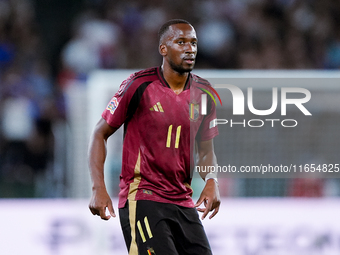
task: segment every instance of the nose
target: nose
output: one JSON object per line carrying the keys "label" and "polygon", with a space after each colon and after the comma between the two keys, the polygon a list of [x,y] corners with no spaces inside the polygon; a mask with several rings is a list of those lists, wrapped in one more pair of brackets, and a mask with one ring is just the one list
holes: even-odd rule
{"label": "nose", "polygon": [[197,49],[197,46],[192,44],[193,43],[190,42],[186,43],[186,45],[185,52],[190,54],[195,53],[196,53]]}

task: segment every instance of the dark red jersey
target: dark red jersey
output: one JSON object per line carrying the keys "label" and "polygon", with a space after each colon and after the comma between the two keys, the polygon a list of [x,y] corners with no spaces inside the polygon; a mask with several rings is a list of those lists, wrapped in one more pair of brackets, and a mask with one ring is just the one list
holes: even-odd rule
{"label": "dark red jersey", "polygon": [[183,91],[177,95],[169,86],[162,76],[160,67],[143,70],[133,74],[121,84],[119,91],[113,97],[102,115],[110,126],[118,128],[124,123],[124,134],[122,168],[120,179],[119,208],[123,207],[127,199],[132,200],[149,200],[175,204],[188,207],[193,207],[191,183],[191,171],[193,160],[194,139],[199,140],[210,140],[218,134],[217,126],[211,124],[216,117],[215,105],[213,100],[208,100],[207,115],[200,115],[200,108],[201,96],[204,92],[198,88],[209,89],[210,84],[205,80],[195,75],[190,74]]}

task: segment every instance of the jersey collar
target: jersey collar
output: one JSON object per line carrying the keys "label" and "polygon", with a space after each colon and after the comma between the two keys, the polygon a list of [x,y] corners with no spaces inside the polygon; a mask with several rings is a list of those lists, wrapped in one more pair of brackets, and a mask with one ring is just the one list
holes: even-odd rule
{"label": "jersey collar", "polygon": [[[170,88],[169,84],[168,84],[163,75],[163,73],[160,65],[157,69],[157,73],[162,85],[166,87]],[[187,80],[183,89],[183,91],[189,89],[191,84],[192,76],[192,75],[193,74],[189,73]]]}

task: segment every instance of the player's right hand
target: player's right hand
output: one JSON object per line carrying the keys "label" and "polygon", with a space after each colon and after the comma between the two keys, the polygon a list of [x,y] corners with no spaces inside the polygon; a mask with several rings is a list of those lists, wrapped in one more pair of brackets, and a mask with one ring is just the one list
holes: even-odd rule
{"label": "player's right hand", "polygon": [[[97,215],[101,217],[101,219],[105,220],[109,220],[112,217],[116,217],[113,207],[111,198],[110,197],[105,189],[101,189],[97,190],[94,190],[89,204],[89,208],[93,215]],[[106,215],[106,207],[108,210],[110,215]]]}

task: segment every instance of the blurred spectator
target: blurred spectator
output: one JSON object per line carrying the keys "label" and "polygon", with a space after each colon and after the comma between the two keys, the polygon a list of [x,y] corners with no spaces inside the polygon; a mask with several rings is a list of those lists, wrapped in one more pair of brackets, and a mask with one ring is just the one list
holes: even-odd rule
{"label": "blurred spectator", "polygon": [[54,86],[48,63],[45,59],[45,53],[34,16],[34,9],[31,1],[19,0],[1,1],[0,2],[0,188],[0,197],[27,197],[43,195],[36,193],[35,182],[38,176],[47,171],[48,165],[53,159],[53,138],[52,123],[63,116],[62,109],[56,106],[59,97]]}
{"label": "blurred spectator", "polygon": [[[157,65],[159,61],[158,52],[153,49],[159,43],[153,39],[159,25],[165,20],[173,18],[184,18],[195,24],[199,38],[199,48],[197,68],[257,69],[305,69],[338,68],[340,60],[339,53],[339,28],[340,4],[330,0],[320,1],[295,0],[285,1],[280,0],[242,1],[231,0],[225,1],[218,0],[210,1],[188,1],[175,4],[166,0],[158,1],[151,0],[143,2],[132,0],[123,2],[114,2],[102,0],[97,2],[91,10],[92,17],[87,9],[80,16],[88,16],[77,26],[71,39],[65,46],[62,53],[63,71],[72,69],[77,75],[86,73],[97,68],[138,68]],[[111,48],[106,55],[106,60],[111,59],[108,64],[103,63],[100,47]],[[92,28],[92,35],[89,39],[84,32],[84,27]],[[185,11],[188,5],[192,6],[192,11]],[[98,33],[93,32],[95,27]]]}
{"label": "blurred spectator", "polygon": [[[160,60],[157,50],[157,32],[160,25],[169,19],[178,18],[186,19],[196,26],[199,39],[199,46],[197,68],[246,69],[340,69],[340,2],[331,0],[318,1],[314,0],[197,0],[178,1],[162,0],[148,0],[144,1],[132,0],[123,1],[95,0],[57,1],[19,0],[0,0],[0,181],[1,185],[11,182],[34,185],[34,180],[39,173],[46,171],[49,162],[53,161],[53,124],[64,117],[63,89],[74,80],[85,80],[89,73],[96,69],[131,68],[136,69],[158,65]],[[55,10],[51,7],[45,16],[35,10],[43,12],[50,6],[66,6],[70,7],[67,18],[57,15],[51,15],[59,19],[53,20],[47,16]],[[3,193],[5,188],[0,189],[0,197]],[[60,48],[56,55],[55,51],[59,44]],[[11,191],[7,188],[8,196]]]}
{"label": "blurred spectator", "polygon": [[74,36],[65,46],[61,54],[62,62],[62,70],[59,77],[60,85],[64,86],[68,81],[68,79],[84,78],[91,71],[97,69],[114,68],[118,65],[116,56],[117,50],[117,44],[119,40],[120,33],[120,29],[118,26],[111,22],[97,18],[92,12],[88,13],[85,13],[75,20],[74,29]]}
{"label": "blurred spectator", "polygon": [[340,69],[340,34],[339,30],[336,34],[336,35],[329,44],[326,49],[325,60],[325,68],[330,69]]}

